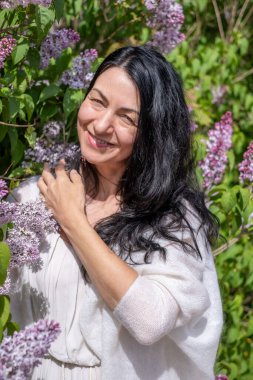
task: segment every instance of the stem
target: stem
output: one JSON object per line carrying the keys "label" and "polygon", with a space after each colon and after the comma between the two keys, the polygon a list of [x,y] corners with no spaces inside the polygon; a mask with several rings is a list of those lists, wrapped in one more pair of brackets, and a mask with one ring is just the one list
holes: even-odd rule
{"label": "stem", "polygon": [[13,127],[18,127],[23,128],[24,126],[24,128],[28,127],[32,127],[36,125],[35,121],[33,124],[23,125],[9,123],[3,122],[0,121],[0,125],[5,125]]}
{"label": "stem", "polygon": [[253,74],[253,68],[251,68],[251,69],[241,74],[237,77],[234,79],[234,83],[241,81],[247,77],[248,76],[252,74]]}
{"label": "stem", "polygon": [[216,0],[212,0],[212,1],[214,8],[216,16],[218,26],[221,38],[224,40],[225,40],[225,36],[223,27],[221,19],[220,13]]}
{"label": "stem", "polygon": [[104,40],[100,40],[98,41],[98,45],[101,44],[103,44],[112,38],[119,30],[123,29],[128,25],[136,22],[137,21],[141,20],[141,18],[140,17],[136,17],[138,18],[129,21],[119,27],[112,33],[106,38]]}
{"label": "stem", "polygon": [[230,34],[232,31],[234,27],[235,20],[237,9],[238,4],[238,0],[235,0],[233,3],[232,7],[231,8],[231,19],[230,17],[227,33],[227,40],[229,41],[231,36],[230,35]]}
{"label": "stem", "polygon": [[240,24],[245,11],[247,7],[250,0],[245,0],[245,1],[242,7],[237,20],[234,27],[236,30]]}
{"label": "stem", "polygon": [[234,238],[227,242],[217,249],[213,251],[213,256],[215,257],[217,256],[229,248],[233,245],[238,242],[241,236]]}
{"label": "stem", "polygon": [[244,27],[248,21],[251,16],[253,12],[253,6],[252,6],[247,14],[244,19],[242,23],[241,24],[241,28],[245,28]]}

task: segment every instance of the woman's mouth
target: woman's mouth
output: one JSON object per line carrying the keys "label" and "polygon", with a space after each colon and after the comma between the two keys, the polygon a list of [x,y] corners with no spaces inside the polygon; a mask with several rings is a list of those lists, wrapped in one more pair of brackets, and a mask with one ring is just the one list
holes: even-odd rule
{"label": "woman's mouth", "polygon": [[112,144],[91,134],[92,133],[88,132],[88,141],[91,146],[97,148],[104,148],[111,147],[115,144]]}

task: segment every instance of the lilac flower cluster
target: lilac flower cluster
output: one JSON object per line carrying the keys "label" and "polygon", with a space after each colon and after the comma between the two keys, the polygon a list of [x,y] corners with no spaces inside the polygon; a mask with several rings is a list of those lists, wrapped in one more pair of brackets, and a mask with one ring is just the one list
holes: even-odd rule
{"label": "lilac flower cluster", "polygon": [[8,187],[6,182],[4,180],[0,179],[0,200],[7,195],[9,191],[8,192]]}
{"label": "lilac flower cluster", "polygon": [[[10,269],[29,263],[35,262],[39,260],[40,244],[45,238],[47,233],[57,232],[58,228],[57,222],[53,219],[52,214],[45,206],[42,200],[40,199],[34,202],[18,203],[0,202],[0,225],[12,222],[14,227],[8,229],[8,232],[6,240],[11,252]],[[0,294],[7,294],[10,290],[10,274],[9,272],[6,281],[0,290]]]}
{"label": "lilac flower cluster", "polygon": [[48,137],[49,138],[53,139],[57,138],[60,134],[61,131],[64,130],[64,123],[63,123],[59,121],[51,121],[47,123],[46,123],[43,128],[43,135]]}
{"label": "lilac flower cluster", "polygon": [[249,145],[246,151],[244,152],[243,156],[243,160],[239,165],[240,179],[241,183],[248,182],[253,183],[253,140]]}
{"label": "lilac flower cluster", "polygon": [[45,240],[46,233],[57,232],[57,222],[53,219],[50,211],[45,207],[44,202],[40,199],[24,203],[16,204],[15,214],[13,218],[14,227],[8,231],[8,236],[6,240],[12,253],[10,265],[10,268],[16,267],[24,264],[33,262],[39,260],[39,249],[41,241]]}
{"label": "lilac flower cluster", "polygon": [[150,44],[155,47],[158,47],[162,53],[167,54],[181,42],[186,38],[180,31],[182,25],[184,21],[184,16],[182,6],[174,0],[144,0],[144,4],[150,13],[150,16],[147,23],[148,26],[156,31],[153,36],[152,40]]}
{"label": "lilac flower cluster", "polygon": [[4,62],[6,58],[10,55],[16,44],[16,40],[12,37],[10,36],[9,36],[2,38],[0,41],[0,69],[4,67]]}
{"label": "lilac flower cluster", "polygon": [[76,89],[82,89],[88,87],[93,77],[93,73],[91,73],[91,63],[94,62],[98,55],[96,49],[87,49],[77,57],[73,59],[72,63],[72,67],[64,72],[59,82],[67,85],[71,88]]}
{"label": "lilac flower cluster", "polygon": [[38,366],[41,364],[41,360],[48,351],[52,343],[59,336],[60,330],[59,324],[53,321],[44,320],[40,320],[29,327],[27,327],[19,332],[15,332],[12,337],[9,336],[4,338],[0,346],[0,380],[4,380],[8,379],[13,380],[25,380],[31,376],[33,368]]}
{"label": "lilac flower cluster", "polygon": [[62,157],[66,162],[66,168],[68,168],[70,163],[79,151],[79,146],[73,143],[66,144],[62,142],[54,141],[53,142],[46,139],[38,138],[35,145],[33,149],[29,148],[29,149],[25,151],[25,159],[21,166],[25,167],[29,167],[31,162],[44,163],[48,163],[51,168],[55,167]]}
{"label": "lilac flower cluster", "polygon": [[65,28],[60,30],[53,30],[50,34],[44,41],[41,46],[40,52],[41,60],[41,68],[44,69],[49,65],[51,58],[56,58],[60,56],[62,51],[73,44],[80,40],[80,35],[72,29],[67,29]]}
{"label": "lilac flower cluster", "polygon": [[228,90],[228,87],[224,85],[221,86],[215,87],[214,86],[211,90],[212,96],[212,103],[215,104],[219,105],[223,103],[224,101],[225,96]]}
{"label": "lilac flower cluster", "polygon": [[6,0],[0,3],[0,9],[11,9],[16,7],[19,6],[27,7],[30,4],[41,5],[45,7],[48,7],[52,2],[52,0]]}
{"label": "lilac flower cluster", "polygon": [[204,181],[203,182],[203,187],[207,189],[211,187],[214,184],[218,184],[222,179],[225,169],[227,161],[227,152],[230,148],[232,144],[232,113],[228,111],[224,114],[219,122],[215,123],[215,127],[209,131],[208,135],[209,139],[206,144],[207,155],[204,160],[200,161],[199,164],[203,172]]}
{"label": "lilac flower cluster", "polygon": [[223,374],[218,374],[220,375],[216,375],[215,380],[229,380],[227,376]]}

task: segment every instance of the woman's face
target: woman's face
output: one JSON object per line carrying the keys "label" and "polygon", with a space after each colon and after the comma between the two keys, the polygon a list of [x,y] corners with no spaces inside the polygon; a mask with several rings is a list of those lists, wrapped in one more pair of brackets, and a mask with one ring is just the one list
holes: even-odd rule
{"label": "woman's face", "polygon": [[122,68],[115,67],[107,70],[98,77],[93,87],[82,104],[78,113],[78,118],[77,123],[79,140],[82,154],[87,161],[97,166],[108,165],[115,169],[125,167],[127,160],[131,154],[134,141],[136,136],[140,106],[139,91],[133,82]]}

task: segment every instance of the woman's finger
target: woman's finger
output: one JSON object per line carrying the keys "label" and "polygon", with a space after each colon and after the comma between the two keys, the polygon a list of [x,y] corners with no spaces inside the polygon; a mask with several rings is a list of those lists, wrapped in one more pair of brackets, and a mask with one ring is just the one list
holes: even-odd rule
{"label": "woman's finger", "polygon": [[44,164],[44,168],[42,173],[42,177],[44,181],[47,184],[45,185],[49,185],[51,182],[55,181],[55,179],[51,172],[50,168],[48,164]]}
{"label": "woman's finger", "polygon": [[40,177],[37,183],[38,189],[39,187],[40,192],[42,195],[45,200],[45,197],[47,190],[48,187],[45,182],[43,178],[44,177]]}
{"label": "woman's finger", "polygon": [[65,169],[65,162],[64,160],[60,160],[58,164],[56,165],[55,169],[56,177],[68,177],[68,176]]}
{"label": "woman's finger", "polygon": [[82,184],[82,179],[79,173],[74,169],[72,169],[69,174],[70,180],[74,183],[78,183]]}

